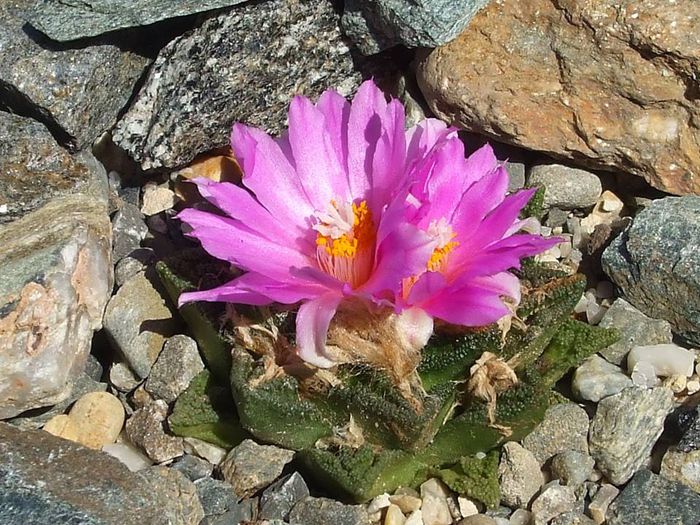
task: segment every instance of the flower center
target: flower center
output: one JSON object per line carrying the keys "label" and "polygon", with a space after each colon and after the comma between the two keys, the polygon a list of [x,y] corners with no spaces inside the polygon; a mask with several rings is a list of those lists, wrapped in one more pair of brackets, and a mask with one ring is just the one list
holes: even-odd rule
{"label": "flower center", "polygon": [[334,199],[326,212],[318,212],[314,215],[318,222],[312,228],[317,231],[316,243],[317,247],[317,260],[321,269],[341,281],[349,283],[354,289],[365,283],[369,278],[373,264],[376,232],[371,213],[365,200],[358,203],[352,203],[338,204]]}
{"label": "flower center", "polygon": [[438,221],[432,221],[429,226],[427,232],[430,236],[438,241],[438,245],[434,250],[427,264],[427,270],[436,272],[443,271],[448,256],[460,243],[453,240],[456,236],[451,227],[447,222],[445,218],[442,218]]}
{"label": "flower center", "polygon": [[[460,243],[453,240],[456,236],[451,227],[444,217],[438,221],[432,221],[427,230],[429,236],[438,241],[438,243],[426,265],[426,271],[437,272],[444,272],[446,268],[446,263],[449,255]],[[402,294],[404,299],[408,297],[411,289],[422,274],[417,274],[402,280]]]}

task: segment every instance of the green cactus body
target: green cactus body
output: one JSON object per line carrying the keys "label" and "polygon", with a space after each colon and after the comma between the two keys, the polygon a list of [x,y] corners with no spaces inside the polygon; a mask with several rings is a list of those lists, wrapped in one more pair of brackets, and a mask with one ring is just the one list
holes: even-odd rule
{"label": "green cactus body", "polygon": [[298,381],[289,375],[262,381],[253,387],[254,382],[263,372],[263,364],[259,361],[255,361],[247,351],[236,348],[232,351],[233,365],[231,369],[231,382],[233,395],[242,425],[259,440],[294,450],[313,448],[318,440],[332,435],[334,427],[345,423],[348,419],[337,419],[331,410],[324,409],[324,405],[304,398],[300,395]]}
{"label": "green cactus body", "polygon": [[[362,501],[420,479],[420,472],[436,471],[449,485],[490,505],[495,501],[492,470],[487,462],[475,463],[475,453],[488,453],[504,441],[521,439],[541,421],[548,406],[555,401],[551,387],[568,370],[590,354],[610,344],[617,336],[612,332],[571,320],[568,315],[582,294],[585,283],[581,276],[569,276],[526,261],[519,275],[527,289],[517,313],[526,326],[514,323],[503,343],[501,330],[494,326],[456,336],[434,336],[424,350],[418,372],[424,391],[417,387],[414,400],[408,401],[380,371],[350,365],[338,367],[335,373],[338,383],[320,390],[301,389],[299,379],[289,375],[265,377],[264,360],[256,358],[248,351],[233,345],[234,338],[219,328],[222,313],[193,304],[180,309],[217,381],[225,371],[232,390],[221,397],[231,408],[224,418],[220,404],[204,393],[200,377],[177,402],[169,423],[177,435],[193,435],[229,446],[241,435],[221,440],[221,426],[236,423],[235,412],[241,427],[260,441],[296,450],[309,476],[318,480],[331,492]],[[486,351],[508,360],[512,357],[519,384],[497,395],[494,425],[490,425],[485,403],[474,399],[460,399],[472,365]],[[158,265],[160,275],[173,300],[196,282],[193,262],[182,255],[176,263],[169,261]],[[353,449],[339,431],[352,420],[360,437]],[[511,432],[506,439],[504,426]]]}
{"label": "green cactus body", "polygon": [[308,449],[301,452],[298,456],[309,476],[331,492],[362,503],[384,492],[392,492],[400,486],[410,486],[418,472],[426,467],[412,454],[399,450],[384,450],[377,452],[370,446],[366,445],[357,449],[349,447],[341,447],[335,450]]}
{"label": "green cactus body", "polygon": [[245,439],[250,437],[241,425],[231,401],[231,392],[227,385],[218,383],[209,371],[205,370],[194,378],[185,392],[178,397],[172,413],[168,419],[169,427],[174,434],[185,437],[194,437],[228,449],[237,445]]}
{"label": "green cactus body", "polygon": [[456,390],[454,383],[446,383],[432,389],[431,393],[423,394],[416,392],[416,399],[420,406],[416,407],[397,391],[381,372],[373,370],[365,370],[360,373],[345,372],[341,374],[341,385],[328,392],[331,403],[336,404],[342,412],[351,414],[363,430],[366,439],[385,448],[412,450],[418,450],[427,446],[439,429],[455,400]]}
{"label": "green cactus body", "polygon": [[[180,314],[190,328],[192,335],[196,340],[208,369],[221,380],[228,381],[228,371],[231,366],[230,350],[231,343],[226,340],[219,328],[219,323],[215,314],[216,306],[199,303],[190,303],[179,308]],[[160,260],[156,265],[156,270],[171,300],[176,304],[181,293],[198,289],[195,285],[196,279],[188,276],[188,272],[197,267],[197,263],[201,261],[201,255],[197,257],[196,254],[187,252],[184,256],[170,259],[166,262]]]}
{"label": "green cactus body", "polygon": [[466,456],[461,458],[459,462],[450,468],[437,470],[431,469],[429,474],[439,478],[451,489],[457,493],[479,501],[491,508],[497,507],[500,501],[500,488],[498,478],[498,468],[500,456],[499,452],[494,450],[482,457]]}

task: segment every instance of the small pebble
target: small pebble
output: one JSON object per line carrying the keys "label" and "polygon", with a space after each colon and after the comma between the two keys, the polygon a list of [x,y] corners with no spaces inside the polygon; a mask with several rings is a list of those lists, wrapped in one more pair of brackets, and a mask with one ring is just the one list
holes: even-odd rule
{"label": "small pebble", "polygon": [[130,471],[134,472],[139,471],[151,466],[153,462],[131,443],[125,442],[104,445],[101,450],[114,457],[123,463]]}
{"label": "small pebble", "polygon": [[510,517],[509,521],[510,525],[529,525],[532,523],[533,517],[531,512],[525,509],[516,509]]}
{"label": "small pebble", "polygon": [[535,518],[535,523],[546,523],[557,516],[573,509],[577,500],[574,489],[572,487],[560,485],[558,481],[553,481],[544,486],[542,491],[532,503],[531,510]]}
{"label": "small pebble", "polygon": [[422,500],[418,497],[413,496],[409,495],[401,494],[399,495],[393,495],[389,497],[390,503],[398,506],[404,514],[409,514],[421,508]]}
{"label": "small pebble", "polygon": [[677,375],[684,375],[687,377],[692,376],[695,356],[692,351],[682,348],[674,344],[655,344],[657,345],[639,346],[632,348],[627,357],[627,362],[628,370],[631,372],[638,363],[647,363],[653,366],[657,376],[666,377]]}
{"label": "small pebble", "polygon": [[213,469],[213,465],[207,461],[192,454],[186,454],[175,460],[171,467],[183,473],[186,477],[192,481],[211,476]]}
{"label": "small pebble", "polygon": [[458,496],[458,502],[460,513],[462,517],[467,517],[479,513],[479,509],[474,501],[470,499],[463,496]]}
{"label": "small pebble", "polygon": [[146,216],[150,216],[172,208],[177,201],[175,193],[166,186],[159,186],[148,182],[144,187],[143,191],[141,212]]}
{"label": "small pebble", "polygon": [[91,392],[78,399],[69,412],[69,416],[75,425],[79,429],[78,442],[90,448],[100,449],[105,445],[114,443],[119,435],[124,424],[125,416],[124,408],[118,398],[106,392]]}
{"label": "small pebble", "polygon": [[405,525],[424,525],[424,522],[422,516],[422,512],[421,510],[417,510],[410,514],[407,518],[404,524]]}
{"label": "small pebble", "polygon": [[596,524],[600,525],[605,522],[605,517],[608,507],[618,495],[620,491],[614,485],[605,483],[600,486],[588,507],[588,512],[589,514]]}
{"label": "small pebble", "polygon": [[391,504],[387,509],[385,514],[384,525],[405,525],[406,520],[405,516],[397,505]]}
{"label": "small pebble", "polygon": [[367,508],[368,512],[371,514],[375,513],[390,506],[392,502],[388,493],[384,493],[379,495],[372,499]]}
{"label": "small pebble", "polygon": [[422,500],[422,505],[421,509],[424,525],[450,525],[453,521],[447,501],[448,498],[451,494],[442,482],[435,478],[431,478],[425,482],[420,486],[420,492]]}
{"label": "small pebble", "polygon": [[139,447],[156,463],[162,463],[180,456],[184,453],[182,438],[172,436],[165,433],[163,426],[168,410],[167,404],[161,400],[157,400],[149,405],[136,411],[126,423],[126,431],[130,441]]}
{"label": "small pebble", "polygon": [[215,466],[220,464],[226,456],[227,452],[226,450],[220,447],[196,438],[186,437],[184,441],[185,452],[196,455],[206,460]]}
{"label": "small pebble", "polygon": [[43,430],[55,436],[71,441],[78,442],[80,433],[80,430],[71,418],[66,414],[60,414],[52,418],[43,426]]}

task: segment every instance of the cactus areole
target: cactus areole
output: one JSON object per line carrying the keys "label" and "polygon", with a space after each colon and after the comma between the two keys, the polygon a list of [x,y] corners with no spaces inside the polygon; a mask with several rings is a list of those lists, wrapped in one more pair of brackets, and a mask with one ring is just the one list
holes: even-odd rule
{"label": "cactus areole", "polygon": [[[232,129],[231,146],[243,170],[242,186],[203,179],[194,180],[202,196],[219,209],[219,214],[192,208],[183,210],[178,217],[190,227],[188,235],[199,240],[208,253],[246,272],[241,276],[216,288],[182,294],[178,302],[207,301],[254,305],[280,304],[299,305],[296,314],[296,352],[303,361],[326,369],[341,363],[367,363],[386,370],[399,381],[414,371],[420,360],[420,351],[433,333],[433,319],[470,327],[487,325],[513,313],[520,299],[520,282],[509,270],[520,268],[520,259],[544,251],[559,241],[520,231],[525,224],[517,216],[533,194],[529,189],[507,196],[508,176],[487,144],[465,159],[464,147],[455,130],[436,119],[427,119],[406,131],[404,109],[398,100],[388,100],[371,80],[362,84],[351,103],[332,89],[323,93],[316,104],[303,96],[294,97],[289,108],[289,130],[276,140],[261,130],[236,123]],[[385,348],[363,343],[347,331],[381,332],[385,337]]]}

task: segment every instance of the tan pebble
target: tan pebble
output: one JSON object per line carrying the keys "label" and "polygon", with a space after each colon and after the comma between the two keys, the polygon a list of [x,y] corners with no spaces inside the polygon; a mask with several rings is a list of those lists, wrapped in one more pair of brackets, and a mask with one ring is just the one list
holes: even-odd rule
{"label": "tan pebble", "polygon": [[106,392],[91,392],[80,398],[74,405],[68,414],[79,431],[78,442],[90,448],[100,449],[105,445],[115,442],[124,424],[125,416],[124,408],[118,398]]}
{"label": "tan pebble", "polygon": [[408,516],[404,525],[424,525],[424,522],[422,518],[422,514],[421,510],[417,510]]}
{"label": "tan pebble", "polygon": [[44,425],[43,430],[55,436],[71,441],[78,442],[79,434],[79,429],[68,415],[63,414],[55,416]]}
{"label": "tan pebble", "polygon": [[405,514],[409,514],[417,510],[421,507],[422,500],[418,497],[410,495],[404,494],[398,495],[393,495],[389,497],[390,502],[395,505],[399,507],[401,511]]}
{"label": "tan pebble", "polygon": [[387,509],[384,521],[384,525],[404,525],[406,521],[406,518],[399,507],[397,505],[391,504]]}

